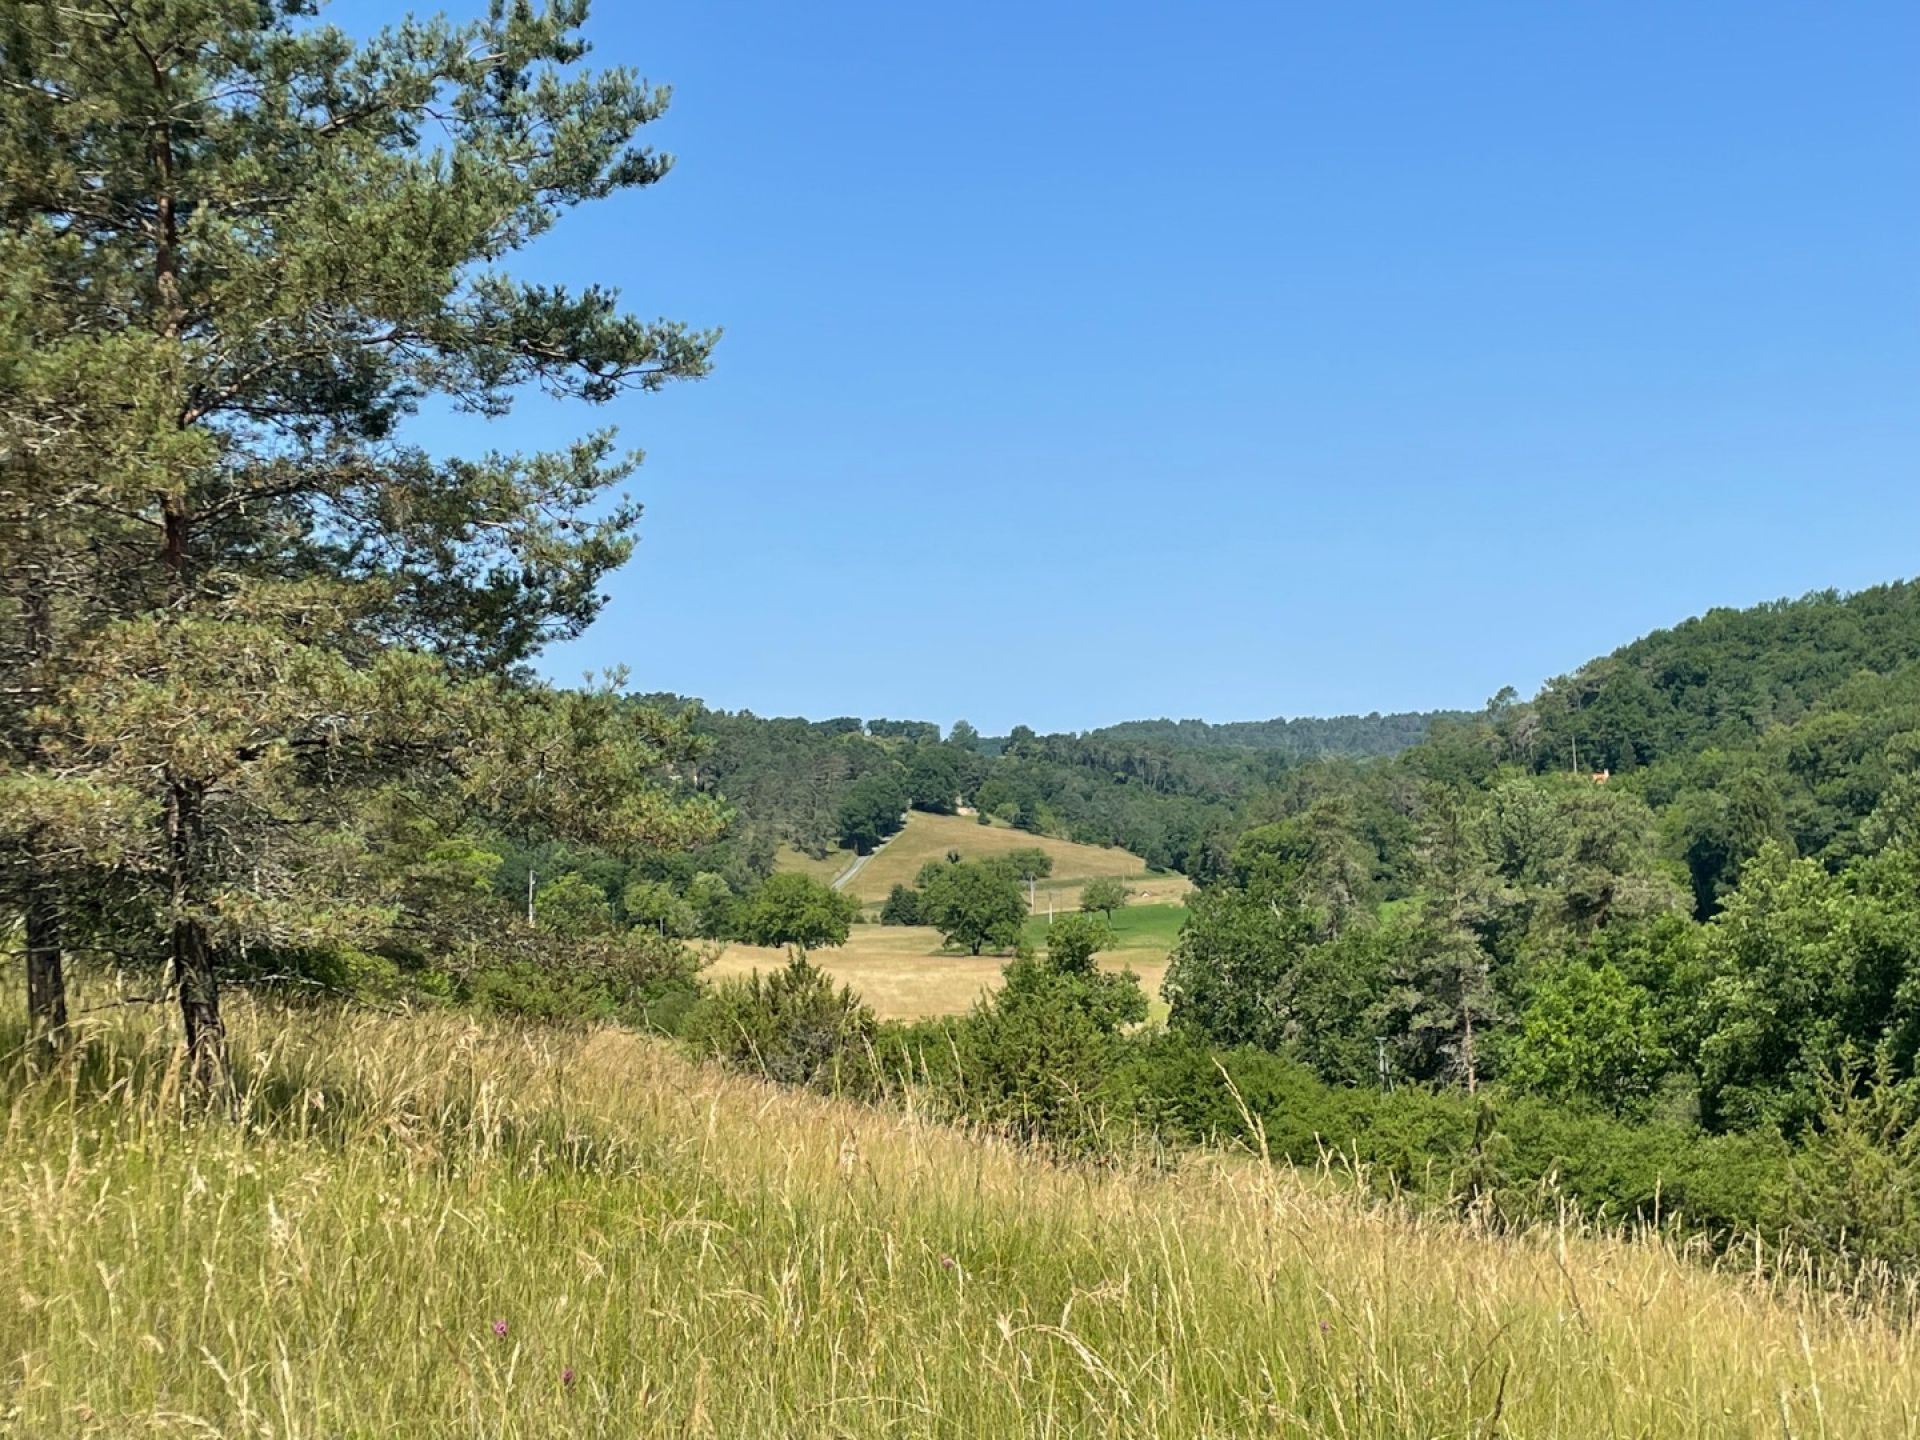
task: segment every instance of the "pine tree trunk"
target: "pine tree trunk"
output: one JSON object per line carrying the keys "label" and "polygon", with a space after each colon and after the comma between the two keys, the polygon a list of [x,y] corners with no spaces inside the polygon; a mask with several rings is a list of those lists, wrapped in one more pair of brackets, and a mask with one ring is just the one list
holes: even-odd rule
{"label": "pine tree trunk", "polygon": [[[29,1034],[50,1053],[63,1043],[68,1018],[65,988],[61,915],[56,884],[35,842],[31,842],[28,858],[25,949],[28,1000]],[[54,644],[54,623],[46,572],[29,577],[22,607],[27,655],[43,670],[51,660]]]}
{"label": "pine tree trunk", "polygon": [[195,1086],[208,1100],[226,1099],[230,1084],[227,1034],[220,1010],[217,968],[205,928],[195,917],[179,916],[172,925],[172,956],[175,978],[179,987],[189,1074]]}
{"label": "pine tree trunk", "polygon": [[1477,1069],[1474,1045],[1474,1030],[1470,1000],[1464,1012],[1464,1038],[1463,1053],[1465,1072],[1466,1088],[1470,1095],[1477,1092]]}
{"label": "pine tree trunk", "polygon": [[169,794],[169,850],[173,912],[170,949],[173,979],[179,991],[184,1030],[188,1073],[197,1091],[207,1100],[219,1102],[230,1098],[230,1073],[226,1031],[220,1010],[217,962],[213,944],[196,906],[202,888],[203,796],[195,784],[175,784]]}
{"label": "pine tree trunk", "polygon": [[[176,780],[169,789],[168,828],[172,915],[170,941],[172,975],[180,997],[189,1079],[199,1096],[211,1104],[232,1104],[227,1036],[220,1008],[216,953],[199,908],[205,890],[204,789],[197,782]],[[164,500],[162,558],[176,605],[183,605],[190,594],[187,559],[193,519],[183,495],[170,495]],[[163,228],[160,262],[163,302],[178,298],[173,268],[171,201],[162,207]],[[156,152],[164,176],[169,173],[170,156],[163,146]]]}
{"label": "pine tree trunk", "polygon": [[50,880],[37,864],[29,878],[29,895],[25,911],[25,949],[30,1033],[39,1048],[52,1053],[64,1042],[68,1017],[65,988],[60,913]]}

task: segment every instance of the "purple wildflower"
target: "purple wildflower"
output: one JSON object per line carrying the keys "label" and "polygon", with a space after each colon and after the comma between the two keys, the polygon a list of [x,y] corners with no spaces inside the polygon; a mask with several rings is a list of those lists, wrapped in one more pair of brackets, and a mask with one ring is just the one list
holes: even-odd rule
{"label": "purple wildflower", "polygon": [[492,1322],[491,1328],[493,1333],[496,1337],[504,1339],[508,1335],[509,1329],[508,1322],[504,1319],[497,1319]]}
{"label": "purple wildflower", "polygon": [[574,1369],[570,1366],[565,1366],[561,1373],[561,1381],[564,1386],[573,1386],[576,1377]]}

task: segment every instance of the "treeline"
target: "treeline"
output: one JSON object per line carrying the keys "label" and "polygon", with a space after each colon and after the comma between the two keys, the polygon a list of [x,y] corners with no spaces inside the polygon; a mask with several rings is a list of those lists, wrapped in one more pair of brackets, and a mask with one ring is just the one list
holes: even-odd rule
{"label": "treeline", "polygon": [[680,716],[708,748],[694,776],[702,788],[724,796],[737,813],[739,831],[823,857],[835,845],[866,851],[896,830],[909,808],[951,814],[964,807],[1028,832],[1132,850],[1156,868],[1198,873],[1231,842],[1240,807],[1295,763],[1281,751],[1235,750],[1198,751],[1104,735],[1039,735],[1024,726],[989,742],[963,719],[944,734],[935,723],[847,717],[818,721],[710,709],[698,701],[661,693],[644,697],[644,705]]}
{"label": "treeline", "polygon": [[[863,721],[851,717],[818,721],[795,718],[762,718],[748,711],[711,710],[699,701],[669,694],[643,696],[638,703],[658,711],[683,715],[691,731],[706,743],[706,752],[689,777],[704,791],[726,796],[739,818],[738,825],[768,848],[784,841],[819,857],[844,840],[840,809],[850,789],[868,776],[892,777],[901,771],[899,738],[886,731],[870,736]],[[907,808],[904,795],[895,810]]]}
{"label": "treeline", "polygon": [[1145,743],[1172,749],[1228,748],[1266,751],[1298,758],[1337,756],[1360,758],[1393,756],[1423,741],[1435,721],[1467,719],[1465,712],[1437,711],[1319,717],[1276,718],[1262,721],[1211,723],[1197,719],[1129,721],[1088,732],[1088,739]]}
{"label": "treeline", "polygon": [[1028,832],[1132,850],[1154,867],[1206,877],[1229,849],[1246,805],[1306,757],[1365,758],[1396,754],[1418,741],[1449,712],[1207,726],[1197,722],[1140,722],[1079,734],[1038,734],[1025,725],[988,739],[963,719],[944,734],[936,722],[848,717],[814,720],[711,709],[699,700],[662,693],[643,697],[644,705],[684,717],[691,731],[710,744],[695,776],[703,788],[724,796],[737,813],[737,831],[760,846],[789,843],[819,858],[838,845],[866,851],[894,832],[910,807],[945,814],[964,806]]}

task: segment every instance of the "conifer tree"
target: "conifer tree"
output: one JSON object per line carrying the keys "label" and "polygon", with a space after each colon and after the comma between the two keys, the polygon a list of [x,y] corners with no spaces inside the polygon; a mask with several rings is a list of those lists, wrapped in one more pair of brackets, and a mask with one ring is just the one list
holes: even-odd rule
{"label": "conifer tree", "polygon": [[633,463],[601,432],[558,452],[443,458],[405,440],[401,423],[427,400],[478,417],[501,417],[525,387],[593,403],[706,373],[714,335],[633,317],[608,290],[525,284],[500,267],[575,205],[660,181],[670,162],[634,140],[668,100],[624,70],[582,71],[584,0],[498,0],[474,23],[405,20],[363,44],[316,20],[305,0],[108,0],[82,7],[23,2],[0,13],[0,237],[36,290],[38,377],[19,374],[19,325],[9,330],[0,406],[16,424],[57,373],[114,374],[114,387],[75,390],[79,427],[102,433],[116,458],[75,487],[44,487],[34,455],[6,510],[7,538],[38,533],[43,556],[100,546],[102,577],[80,626],[14,647],[33,681],[10,690],[6,842],[18,875],[42,874],[46,835],[73,836],[67,876],[111,858],[140,881],[180,998],[193,1074],[210,1085],[224,1078],[220,961],[241,946],[342,933],[375,918],[327,898],[349,892],[350,847],[314,846],[350,814],[349,793],[406,774],[627,842],[669,843],[712,831],[714,811],[678,802],[662,784],[686,749],[685,729],[602,695],[558,696],[523,683],[523,665],[546,641],[579,633],[602,604],[601,578],[629,555],[638,508],[612,494]]}
{"label": "conifer tree", "polygon": [[1403,1045],[1416,1073],[1457,1081],[1474,1092],[1485,1073],[1488,1030],[1498,1015],[1491,956],[1483,935],[1497,887],[1476,819],[1460,796],[1435,786],[1426,797],[1420,849],[1422,890],[1418,927],[1400,962],[1400,973],[1387,1005],[1404,1027]]}

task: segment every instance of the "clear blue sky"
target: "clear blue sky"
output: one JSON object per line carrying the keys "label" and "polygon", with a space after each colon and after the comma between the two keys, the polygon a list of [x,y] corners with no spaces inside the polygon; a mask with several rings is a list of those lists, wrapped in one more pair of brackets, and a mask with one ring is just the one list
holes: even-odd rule
{"label": "clear blue sky", "polygon": [[[629,63],[676,93],[653,138],[680,160],[664,185],[579,212],[520,267],[525,274],[617,284],[635,309],[727,329],[711,380],[609,407],[625,438],[649,453],[632,491],[648,506],[642,547],[593,631],[548,657],[555,677],[624,662],[637,684],[768,714],[860,714],[1069,729],[1158,714],[1223,719],[1480,704],[1701,609],[1920,573],[1920,5],[1509,4],[601,3],[590,27],[598,63]],[[596,418],[535,405],[504,425],[422,425],[436,446],[552,443]],[[354,30],[390,8],[354,0],[331,13]]]}

